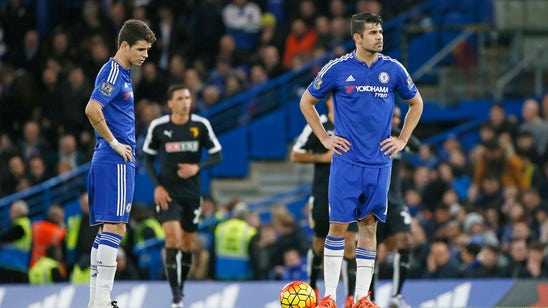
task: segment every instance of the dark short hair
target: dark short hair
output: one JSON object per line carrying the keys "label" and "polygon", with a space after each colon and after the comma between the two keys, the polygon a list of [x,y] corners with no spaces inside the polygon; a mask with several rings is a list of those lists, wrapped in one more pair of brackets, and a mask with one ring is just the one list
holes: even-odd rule
{"label": "dark short hair", "polygon": [[448,238],[444,237],[436,237],[432,240],[431,244],[439,243],[446,244],[444,245],[449,246],[449,242]]}
{"label": "dark short hair", "polygon": [[376,14],[368,12],[363,12],[365,13],[360,13],[352,15],[351,22],[351,36],[355,33],[359,34],[360,36],[362,35],[364,30],[365,30],[365,24],[370,23],[374,24],[375,25],[382,25],[383,22],[380,16]]}
{"label": "dark short hair", "polygon": [[494,132],[496,131],[496,130],[492,123],[489,122],[485,122],[481,124],[480,128],[481,130],[486,129],[490,130]]}
{"label": "dark short hair", "polygon": [[465,250],[469,253],[475,256],[480,252],[481,248],[481,246],[475,243],[469,243],[465,246]]}
{"label": "dark short hair", "polygon": [[130,47],[139,41],[143,40],[147,42],[152,44],[156,41],[156,37],[154,33],[145,22],[135,19],[130,19],[125,21],[118,35],[117,45],[119,48],[123,41],[128,43]]}
{"label": "dark short hair", "polygon": [[484,248],[492,251],[493,253],[498,254],[501,252],[501,248],[499,246],[491,244],[486,244],[486,245],[482,247]]}
{"label": "dark short hair", "polygon": [[530,131],[526,130],[521,130],[523,131],[518,132],[517,138],[530,138],[534,137]]}
{"label": "dark short hair", "polygon": [[493,138],[483,141],[483,145],[486,149],[491,150],[495,150],[500,149],[500,145],[498,140],[496,138]]}
{"label": "dark short hair", "polygon": [[168,100],[172,98],[174,92],[180,90],[185,89],[189,89],[183,84],[174,84],[170,86],[167,91],[167,98]]}

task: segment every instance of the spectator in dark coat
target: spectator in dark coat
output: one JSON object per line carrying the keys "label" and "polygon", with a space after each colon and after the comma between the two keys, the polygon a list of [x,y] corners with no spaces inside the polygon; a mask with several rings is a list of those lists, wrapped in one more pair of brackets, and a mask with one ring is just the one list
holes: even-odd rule
{"label": "spectator in dark coat", "polygon": [[427,266],[423,276],[425,278],[434,279],[453,278],[457,278],[461,276],[460,274],[459,263],[451,254],[450,249],[448,242],[444,239],[435,239],[430,246],[430,253],[428,254],[426,262]]}
{"label": "spectator in dark coat", "polygon": [[476,260],[479,261],[479,266],[474,266],[474,267],[465,269],[463,276],[467,278],[496,278],[502,276],[502,270],[500,254],[501,252],[499,247],[494,245],[486,245],[481,248],[478,254]]}

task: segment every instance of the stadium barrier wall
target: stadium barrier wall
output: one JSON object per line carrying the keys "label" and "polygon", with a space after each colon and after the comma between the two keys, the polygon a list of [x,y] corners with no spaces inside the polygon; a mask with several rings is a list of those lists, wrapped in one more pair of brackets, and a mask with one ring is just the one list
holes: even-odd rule
{"label": "stadium barrier wall", "polygon": [[[548,280],[476,279],[474,280],[407,280],[403,293],[408,303],[413,307],[483,307],[506,306],[548,306]],[[276,308],[280,307],[278,296],[281,289],[287,281],[209,282],[188,281],[185,285],[185,307],[192,308]],[[0,307],[58,308],[79,307],[86,307],[88,299],[88,286],[63,283],[45,286],[0,285]],[[119,282],[115,284],[112,295],[118,302],[120,307],[128,308],[155,307],[169,307],[171,299],[171,293],[166,281]],[[377,304],[387,308],[391,292],[391,282],[380,280],[377,286]],[[341,306],[344,300],[342,283],[339,287],[337,301]],[[323,290],[323,285],[319,284],[320,290]]]}

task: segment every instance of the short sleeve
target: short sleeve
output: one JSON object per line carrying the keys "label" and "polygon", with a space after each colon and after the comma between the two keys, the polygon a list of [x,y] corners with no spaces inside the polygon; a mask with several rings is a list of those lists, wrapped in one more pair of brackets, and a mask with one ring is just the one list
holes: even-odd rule
{"label": "short sleeve", "polygon": [[94,88],[91,95],[91,99],[96,100],[104,106],[108,105],[118,94],[121,88],[118,81],[122,78],[117,78],[121,75],[119,73],[120,68],[115,62],[111,61],[109,65],[105,65],[98,75]]}
{"label": "short sleeve", "polygon": [[418,90],[416,86],[411,77],[405,68],[401,63],[397,62],[397,66],[396,69],[398,77],[396,87],[396,91],[402,99],[407,100],[412,99],[416,94]]}
{"label": "short sleeve", "polygon": [[322,99],[326,97],[336,86],[337,79],[336,78],[336,67],[331,61],[325,65],[310,84],[307,89],[312,96],[317,99]]}
{"label": "short sleeve", "polygon": [[155,136],[154,131],[157,126],[154,125],[150,125],[148,129],[146,137],[143,146],[143,151],[148,154],[152,155],[156,155],[160,146],[160,140]]}

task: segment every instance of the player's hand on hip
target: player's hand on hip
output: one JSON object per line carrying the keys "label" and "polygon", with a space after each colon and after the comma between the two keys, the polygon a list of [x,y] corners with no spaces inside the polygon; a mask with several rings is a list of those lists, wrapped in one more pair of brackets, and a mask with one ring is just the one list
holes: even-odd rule
{"label": "player's hand on hip", "polygon": [[405,150],[406,142],[396,137],[391,136],[380,143],[383,154],[390,157],[390,158],[394,158],[398,152],[402,151],[404,148]]}
{"label": "player's hand on hip", "polygon": [[131,146],[117,142],[115,145],[111,145],[112,149],[118,153],[123,158],[125,162],[130,161],[131,161],[133,157],[132,154],[132,150]]}
{"label": "player's hand on hip", "polygon": [[346,152],[350,149],[351,144],[348,140],[342,137],[333,135],[334,136],[330,136],[327,140],[322,141],[322,143],[326,149],[331,150],[335,153],[342,156],[342,152]]}
{"label": "player's hand on hip", "polygon": [[155,188],[154,193],[154,200],[157,206],[159,206],[163,210],[167,210],[169,206],[169,202],[173,201],[172,200],[169,194],[165,188],[160,185]]}

